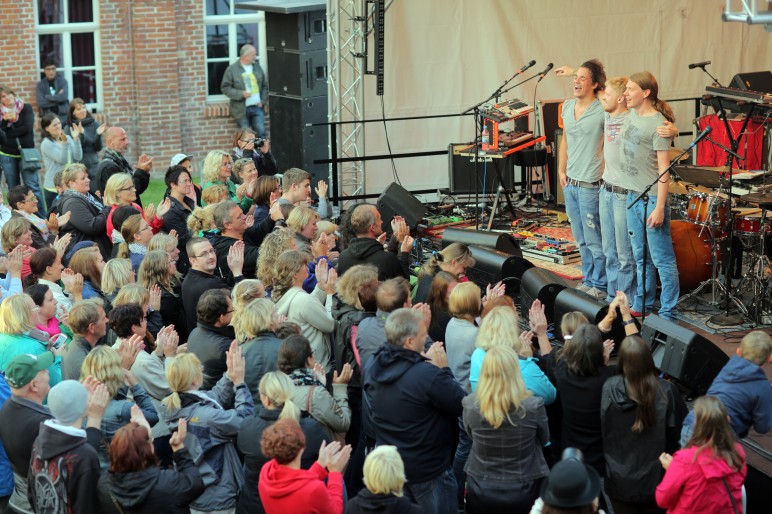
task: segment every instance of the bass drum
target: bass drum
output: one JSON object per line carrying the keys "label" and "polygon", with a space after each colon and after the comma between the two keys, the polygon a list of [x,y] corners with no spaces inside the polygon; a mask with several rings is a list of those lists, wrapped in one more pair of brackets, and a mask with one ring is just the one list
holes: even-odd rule
{"label": "bass drum", "polygon": [[[707,228],[685,221],[671,221],[671,233],[678,271],[681,293],[693,290],[702,282],[711,278],[712,272],[712,248],[710,242],[710,234]],[[721,262],[721,250],[716,246],[717,262]]]}

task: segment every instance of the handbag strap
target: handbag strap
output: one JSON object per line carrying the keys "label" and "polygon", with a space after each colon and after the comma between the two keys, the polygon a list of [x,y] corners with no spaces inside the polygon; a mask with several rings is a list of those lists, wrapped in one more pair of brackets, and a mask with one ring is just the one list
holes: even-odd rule
{"label": "handbag strap", "polygon": [[736,502],[732,494],[727,481],[725,477],[722,477],[722,480],[725,487],[728,495],[729,495],[733,509],[734,514],[740,514],[737,507]]}
{"label": "handbag strap", "polygon": [[314,385],[310,387],[309,392],[307,396],[306,409],[309,415],[312,415],[313,403],[313,394],[316,387],[316,385]]}

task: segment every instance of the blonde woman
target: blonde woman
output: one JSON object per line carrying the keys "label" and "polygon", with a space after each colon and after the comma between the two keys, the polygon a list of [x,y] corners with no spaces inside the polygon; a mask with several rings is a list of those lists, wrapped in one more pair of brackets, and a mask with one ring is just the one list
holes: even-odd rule
{"label": "blonde woman", "polygon": [[214,222],[214,209],[218,204],[211,204],[203,207],[196,207],[187,218],[186,225],[193,237],[198,237],[203,235],[206,233],[212,233],[217,231]]}
{"label": "blonde woman", "polygon": [[123,223],[120,230],[123,241],[120,243],[117,255],[117,258],[130,259],[132,268],[135,272],[138,270],[142,260],[148,251],[148,245],[153,236],[152,229],[139,213],[128,217]]}
{"label": "blonde woman", "polygon": [[254,300],[261,298],[266,298],[266,292],[262,281],[255,279],[245,279],[235,284],[231,292],[231,298],[233,305],[234,313],[234,317],[238,316],[239,311],[243,310],[246,306]]}
{"label": "blonde woman", "polygon": [[140,284],[135,283],[131,283],[120,288],[112,301],[112,308],[116,307],[120,305],[135,304],[140,305],[147,318],[147,329],[155,338],[163,326],[163,319],[160,312],[161,298],[161,291],[159,287],[153,287],[149,290]]}
{"label": "blonde woman", "polygon": [[129,259],[121,258],[115,258],[107,262],[103,268],[101,280],[101,289],[107,301],[112,304],[120,289],[126,285],[135,282],[135,274]]}
{"label": "blonde woman", "polygon": [[350,514],[366,514],[374,511],[385,514],[421,514],[423,510],[403,496],[403,487],[406,481],[404,464],[395,446],[383,445],[377,447],[367,455],[364,464],[364,481],[366,488],[361,490],[347,505],[346,512]]}
{"label": "blonde woman", "polygon": [[104,295],[101,289],[101,277],[105,262],[98,246],[93,245],[89,247],[82,248],[74,253],[69,262],[69,266],[75,273],[83,276],[83,288],[82,295],[83,299],[97,298],[104,299]]}
{"label": "blonde woman", "polygon": [[65,167],[62,176],[62,184],[64,188],[59,200],[59,213],[64,214],[70,213],[69,223],[60,228],[60,234],[72,233],[71,247],[84,240],[90,240],[96,242],[104,258],[110,258],[113,244],[110,237],[106,232],[106,225],[107,217],[110,211],[110,206],[106,206],[89,192],[90,181],[86,167],[79,163],[72,163]]}
{"label": "blonde woman", "polygon": [[260,443],[264,430],[278,421],[284,419],[291,419],[298,422],[305,436],[307,444],[301,458],[301,468],[308,469],[317,459],[320,446],[324,442],[330,442],[326,437],[319,423],[311,417],[302,417],[301,409],[292,400],[295,387],[288,376],[278,371],[272,371],[263,376],[259,384],[260,402],[256,407],[256,415],[243,421],[237,440],[238,449],[244,456],[245,487],[241,490],[235,514],[249,514],[264,512],[258,493],[257,487],[261,467],[270,460],[262,454]]}
{"label": "blonde woman", "polygon": [[276,302],[277,312],[300,326],[302,335],[309,340],[317,363],[324,367],[326,374],[332,370],[331,351],[329,337],[335,327],[335,321],[327,311],[325,305],[328,295],[334,294],[337,275],[336,270],[328,268],[327,262],[323,260],[317,265],[317,278],[318,282],[311,295],[302,288],[304,282],[308,277],[307,254],[290,250],[281,254],[276,262],[273,283],[272,300]]}
{"label": "blonde woman", "polygon": [[152,233],[157,233],[164,225],[163,221],[164,215],[171,209],[171,204],[168,199],[159,204],[157,210],[151,203],[143,210],[141,206],[137,203],[137,191],[132,176],[127,173],[116,173],[109,178],[106,184],[103,198],[105,206],[110,206],[110,210],[107,218],[106,227],[106,232],[108,236],[112,238],[113,230],[121,231],[121,226],[114,226],[113,221],[113,213],[119,208],[125,206],[132,206],[141,214],[143,219],[150,220],[148,223],[152,230]]}
{"label": "blonde woman", "polygon": [[427,301],[433,278],[438,272],[443,271],[447,272],[453,275],[458,279],[465,276],[466,269],[475,265],[475,261],[469,248],[465,245],[461,243],[452,243],[441,251],[433,254],[432,257],[425,262],[420,269],[418,286],[414,298],[415,303]]}
{"label": "blonde woman", "polygon": [[154,286],[159,288],[161,292],[160,299],[160,311],[164,326],[173,325],[178,332],[182,343],[187,341],[188,331],[183,306],[179,281],[177,277],[176,263],[162,250],[155,250],[147,253],[140,266],[138,276],[139,283],[150,291]]}
{"label": "blonde woman", "polygon": [[533,357],[530,344],[522,341],[518,326],[518,318],[516,312],[510,308],[504,306],[493,308],[483,320],[475,342],[476,348],[472,354],[470,368],[470,383],[472,391],[476,390],[479,374],[488,350],[496,346],[502,345],[511,347],[520,357],[518,361],[521,375],[528,389],[534,394],[541,397],[547,406],[555,401],[556,395],[555,387],[540,368]]}
{"label": "blonde woman", "polygon": [[177,357],[166,369],[166,377],[172,394],[163,400],[165,421],[172,425],[182,418],[188,419],[188,439],[191,456],[198,466],[206,487],[205,491],[191,504],[191,512],[234,511],[239,492],[244,486],[243,470],[234,442],[244,420],[254,416],[255,412],[252,397],[245,382],[245,363],[238,344],[234,341],[226,353],[227,371],[210,391],[199,391],[203,381],[201,361],[192,353],[186,353]]}
{"label": "blonde woman", "polygon": [[202,203],[205,205],[212,205],[229,199],[227,186],[223,184],[214,184],[216,185],[211,185],[202,191]]}
{"label": "blonde woman", "polygon": [[278,322],[275,305],[269,299],[261,298],[252,301],[237,313],[235,311],[231,323],[235,330],[236,339],[240,342],[242,353],[246,361],[247,367],[245,380],[255,398],[259,395],[259,383],[266,372],[277,370],[278,349],[282,341],[276,337],[275,332]]}
{"label": "blonde woman", "polygon": [[298,243],[298,249],[312,253],[315,258],[322,256],[316,254],[316,249],[312,244],[316,235],[317,227],[317,223],[320,217],[315,210],[304,206],[297,206],[290,214],[286,221],[287,227],[295,232]]}
{"label": "blonde woman", "polygon": [[[228,198],[238,203],[244,213],[247,213],[254,204],[249,195],[254,188],[254,183],[237,185],[230,180],[231,175],[232,163],[230,155],[224,151],[214,150],[209,152],[204,161],[203,168],[204,191],[208,188],[215,185],[225,185],[228,192]],[[207,205],[203,201],[202,205]]]}
{"label": "blonde woman", "polygon": [[297,250],[294,232],[287,228],[278,228],[266,236],[260,246],[257,263],[257,278],[261,280],[268,288],[267,292],[270,293],[272,286],[274,276],[275,262],[282,253],[287,250]]}
{"label": "blonde woman", "polygon": [[62,380],[61,364],[61,353],[64,348],[60,349],[49,348],[48,341],[32,337],[31,332],[39,333],[35,326],[39,322],[37,314],[39,309],[30,296],[23,294],[15,294],[4,299],[0,305],[0,369],[4,370],[9,362],[17,355],[24,354],[39,355],[47,351],[53,352],[55,356],[54,362],[49,368],[50,383],[52,387]]}
{"label": "blonde woman", "polygon": [[170,259],[175,261],[178,271],[182,271],[180,269],[181,264],[180,259],[179,238],[175,235],[164,233],[156,233],[151,239],[147,247],[148,251],[159,250],[166,251]]}
{"label": "blonde woman", "polygon": [[[90,376],[99,381],[107,387],[111,400],[102,418],[101,430],[103,436],[109,444],[117,430],[131,421],[131,410],[133,405],[138,405],[151,427],[159,422],[159,417],[149,396],[128,368],[133,364],[133,360],[127,368],[122,367],[128,363],[122,360],[122,355],[114,348],[102,345],[98,345],[88,353],[81,367],[81,377],[85,379]],[[130,346],[141,344],[141,337],[134,336],[121,343]],[[100,451],[100,458],[104,457],[106,463],[106,451],[103,447]],[[132,400],[128,399],[130,392]]]}
{"label": "blonde woman", "polygon": [[543,400],[527,390],[520,372],[519,357],[511,347],[499,345],[488,350],[481,371],[477,391],[463,399],[463,412],[464,428],[472,440],[472,448],[466,465],[467,481],[467,511],[471,514],[484,514],[502,511],[527,514],[538,497],[542,478],[548,476],[549,470],[541,448],[549,442],[549,430]]}

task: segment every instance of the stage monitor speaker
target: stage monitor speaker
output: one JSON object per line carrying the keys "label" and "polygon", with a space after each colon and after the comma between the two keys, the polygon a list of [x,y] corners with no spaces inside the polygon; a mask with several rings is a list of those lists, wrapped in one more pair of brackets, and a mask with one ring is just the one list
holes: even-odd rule
{"label": "stage monitor speaker", "polygon": [[[460,151],[469,147],[469,143],[464,144],[449,144],[448,149],[448,161],[449,187],[452,194],[474,194],[477,186],[479,194],[495,194],[498,186],[496,174],[492,163],[488,162],[486,167],[486,163],[481,160],[477,170],[473,157],[459,155]],[[514,157],[510,155],[502,159],[502,175],[504,182],[503,187],[510,190],[514,189]],[[474,185],[479,178],[479,186]],[[486,183],[483,189],[483,179]]]}
{"label": "stage monitor speaker", "polygon": [[765,71],[742,73],[737,74],[732,78],[731,86],[741,89],[765,93],[772,93],[772,71]]}
{"label": "stage monitor speaker", "polygon": [[521,313],[523,320],[528,320],[528,313],[533,302],[537,299],[545,306],[545,313],[548,323],[554,323],[555,304],[558,293],[570,286],[564,280],[552,272],[538,267],[534,267],[525,271],[522,275],[520,289]]}
{"label": "stage monitor speaker", "polygon": [[485,231],[460,229],[451,227],[444,230],[442,237],[442,247],[444,248],[455,242],[464,244],[468,246],[474,245],[488,248],[515,256],[522,257],[522,253],[516,239],[509,234]]}
{"label": "stage monitor speaker", "polygon": [[520,292],[520,280],[525,271],[535,266],[529,261],[519,256],[514,256],[479,246],[469,246],[476,263],[473,268],[468,268],[466,272],[469,279],[475,283],[484,291],[487,285],[503,281],[506,287],[506,294],[514,298]]}
{"label": "stage monitor speaker", "polygon": [[377,201],[377,207],[381,215],[384,227],[388,227],[395,215],[402,216],[410,228],[414,229],[419,222],[423,219],[427,211],[426,206],[399,184],[392,182],[379,197]]}
{"label": "stage monitor speaker", "polygon": [[662,372],[670,376],[675,382],[688,391],[691,397],[704,395],[717,375],[729,359],[723,351],[705,338],[675,323],[663,319],[655,315],[650,315],[645,319],[641,332],[641,336],[650,346],[656,367]]}
{"label": "stage monitor speaker", "polygon": [[[563,339],[563,335],[560,329],[560,325],[563,317],[566,313],[576,311],[585,315],[590,323],[597,325],[606,315],[608,312],[609,305],[605,302],[576,289],[568,288],[559,292],[555,301],[555,315],[554,313],[555,333],[556,337]],[[612,324],[610,333],[604,334],[604,339],[612,339],[615,343],[614,354],[618,351],[619,345],[626,335],[619,312]]]}

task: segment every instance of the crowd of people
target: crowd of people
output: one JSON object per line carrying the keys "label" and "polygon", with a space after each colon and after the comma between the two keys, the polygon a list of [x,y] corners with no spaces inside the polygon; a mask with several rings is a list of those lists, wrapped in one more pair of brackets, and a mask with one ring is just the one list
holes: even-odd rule
{"label": "crowd of people", "polygon": [[[592,513],[604,508],[614,512],[742,512],[746,459],[738,440],[752,427],[763,434],[772,428],[772,394],[762,366],[772,359],[772,339],[764,332],[751,332],[690,414],[676,386],[658,376],[650,350],[634,325],[630,294],[620,290],[611,295],[608,316],[595,326],[577,312],[563,316],[563,344],[552,347],[544,305],[535,300],[522,327],[515,305],[502,283],[481,287],[466,276],[475,262],[469,247],[455,242],[412,270],[413,237],[401,216],[384,223],[376,205],[359,204],[347,210],[338,226],[331,222],[325,181],[315,183],[316,201],[312,200],[310,173],[293,167],[278,177],[268,141],[257,147],[254,129],[239,128],[231,149],[213,149],[203,160],[203,188],[193,182],[191,155],[175,155],[164,175],[164,198],[140,199],[148,186],[154,159],[142,154],[135,168],[124,157],[129,142],[122,128],[95,126],[79,100],[71,102],[64,127],[56,112],[41,119],[46,174],[43,199],[31,181],[12,185],[3,212],[0,299],[0,494],[9,513],[157,512],[382,513]],[[11,110],[0,126],[0,134],[11,137],[28,106],[0,87],[0,101]],[[617,315],[628,332],[612,364],[613,342],[604,339]],[[8,176],[9,145],[3,141],[0,163]]]}

